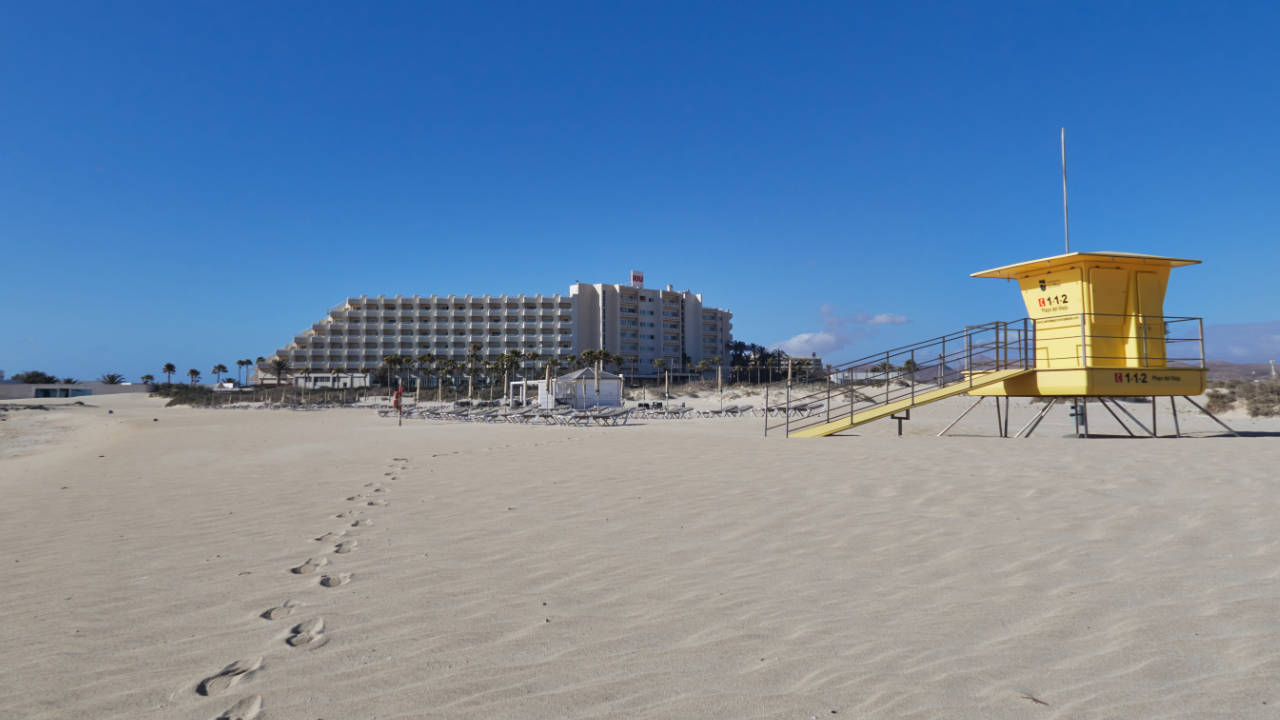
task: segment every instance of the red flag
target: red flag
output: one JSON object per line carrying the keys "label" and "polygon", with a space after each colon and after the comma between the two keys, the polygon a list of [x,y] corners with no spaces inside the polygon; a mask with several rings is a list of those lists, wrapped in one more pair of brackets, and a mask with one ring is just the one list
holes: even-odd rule
{"label": "red flag", "polygon": [[398,387],[394,396],[393,406],[398,412],[401,408],[401,402],[402,388]]}

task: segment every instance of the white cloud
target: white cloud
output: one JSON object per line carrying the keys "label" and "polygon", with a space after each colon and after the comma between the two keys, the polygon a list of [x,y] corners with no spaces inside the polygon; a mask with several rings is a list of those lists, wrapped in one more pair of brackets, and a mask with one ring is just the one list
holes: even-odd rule
{"label": "white cloud", "polygon": [[776,346],[792,356],[808,356],[814,354],[823,355],[843,347],[845,343],[839,338],[830,332],[818,332],[816,333],[801,333],[783,342]]}
{"label": "white cloud", "polygon": [[859,313],[852,316],[840,316],[832,303],[824,303],[818,310],[824,330],[813,332],[802,332],[772,347],[781,349],[791,356],[826,355],[844,348],[855,340],[866,336],[870,331],[867,326],[875,325],[904,324],[910,322],[906,316],[892,313],[881,313],[877,314]]}
{"label": "white cloud", "polygon": [[908,322],[908,318],[901,315],[889,313],[882,313],[870,317],[865,322],[868,324],[904,324]]}

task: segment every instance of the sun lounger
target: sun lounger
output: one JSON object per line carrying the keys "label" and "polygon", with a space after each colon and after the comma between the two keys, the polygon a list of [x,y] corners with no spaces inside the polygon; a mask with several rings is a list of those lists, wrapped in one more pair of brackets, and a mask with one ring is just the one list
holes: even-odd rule
{"label": "sun lounger", "polygon": [[632,411],[630,408],[616,408],[606,410],[593,414],[591,419],[598,424],[604,426],[610,426],[625,425]]}
{"label": "sun lounger", "polygon": [[738,406],[734,405],[730,405],[721,409],[712,410],[705,415],[713,417],[727,417],[735,415],[738,411]]}
{"label": "sun lounger", "polygon": [[583,410],[581,411],[575,411],[568,414],[559,416],[558,419],[562,425],[590,425],[593,413]]}
{"label": "sun lounger", "polygon": [[513,423],[524,424],[529,420],[537,416],[539,409],[535,407],[530,407],[506,414],[504,418],[508,423]]}

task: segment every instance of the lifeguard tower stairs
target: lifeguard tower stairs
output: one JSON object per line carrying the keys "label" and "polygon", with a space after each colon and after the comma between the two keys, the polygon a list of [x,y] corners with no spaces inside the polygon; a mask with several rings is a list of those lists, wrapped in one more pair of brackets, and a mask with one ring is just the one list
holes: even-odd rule
{"label": "lifeguard tower stairs", "polygon": [[1006,397],[1001,435],[1008,435],[1008,397],[1042,397],[1051,399],[1036,423],[1056,400],[1096,398],[1114,415],[1106,399],[1129,396],[1193,396],[1205,391],[1205,371],[1202,318],[1163,316],[1163,304],[1171,268],[1199,263],[1195,260],[1128,253],[1071,253],[973,273],[973,277],[1017,280],[1029,317],[974,326],[939,337],[875,353],[831,368],[821,389],[796,395],[788,384],[783,402],[769,409],[765,432],[780,431],[791,437],[819,437],[833,435],[882,418],[907,419],[912,408],[957,395]]}

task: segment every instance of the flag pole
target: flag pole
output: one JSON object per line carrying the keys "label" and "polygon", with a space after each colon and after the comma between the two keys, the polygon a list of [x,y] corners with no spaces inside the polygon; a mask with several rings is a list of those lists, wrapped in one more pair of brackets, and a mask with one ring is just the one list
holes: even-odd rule
{"label": "flag pole", "polygon": [[1063,197],[1064,221],[1064,235],[1065,253],[1070,254],[1069,241],[1068,207],[1067,194],[1067,179],[1065,159],[1065,127],[1062,127],[1060,137]]}

